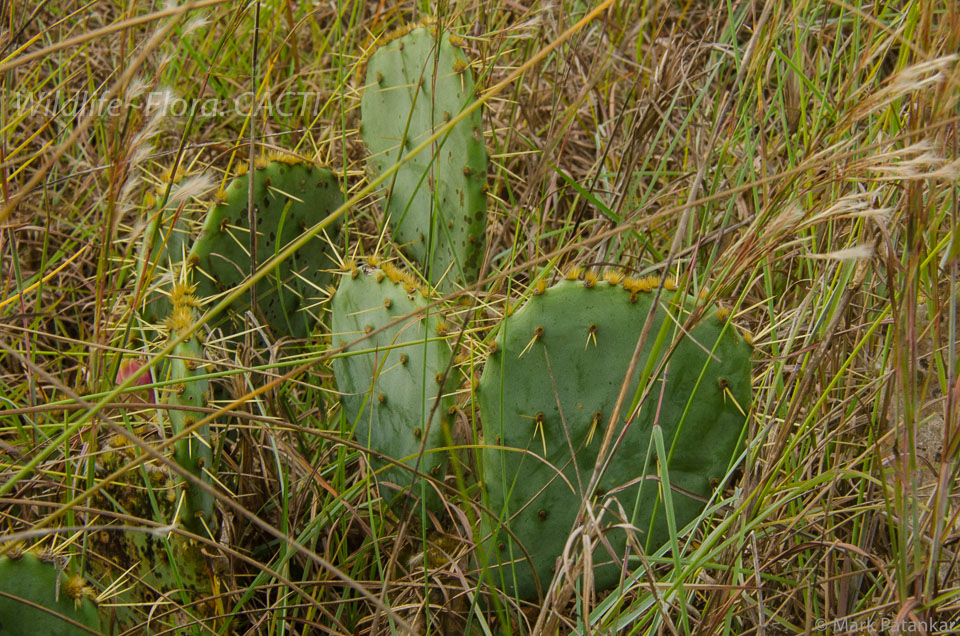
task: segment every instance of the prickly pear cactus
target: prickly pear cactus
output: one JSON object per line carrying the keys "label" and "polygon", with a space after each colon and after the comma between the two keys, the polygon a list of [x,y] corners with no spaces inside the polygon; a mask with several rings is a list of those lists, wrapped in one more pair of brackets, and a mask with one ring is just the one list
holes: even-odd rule
{"label": "prickly pear cactus", "polygon": [[[133,575],[141,583],[124,588],[114,599],[119,605],[115,616],[119,624],[129,626],[139,623],[135,616],[137,608],[150,607],[156,602],[158,594],[187,608],[173,620],[195,620],[196,615],[204,616],[212,613],[210,599],[212,595],[214,575],[208,564],[217,562],[204,554],[212,555],[214,551],[186,537],[179,532],[165,533],[105,531],[90,534],[89,546],[99,557],[90,562],[107,581]],[[94,500],[97,508],[114,509],[128,519],[143,519],[167,525],[172,523],[177,512],[183,484],[162,466],[148,464],[127,473],[107,484]],[[102,479],[138,456],[135,447],[123,437],[116,436],[109,439],[102,453],[97,457],[97,476]],[[181,518],[186,513],[180,509]]]}
{"label": "prickly pear cactus", "polygon": [[[669,470],[674,515],[679,529],[696,517],[727,468],[742,436],[751,394],[751,350],[721,312],[708,312],[681,338],[677,325],[685,323],[694,300],[665,288],[627,397],[636,397],[641,373],[653,374],[673,341],[680,338],[665,368],[653,381],[652,390],[625,432],[625,423],[632,410],[627,399],[612,440],[622,439],[596,492],[583,492],[592,476],[603,436],[654,295],[657,279],[633,279],[611,272],[604,281],[590,273],[581,280],[575,275],[539,293],[503,323],[477,389],[484,436],[483,476],[489,509],[501,519],[485,520],[487,555],[495,577],[508,592],[526,598],[537,597],[537,579],[545,592],[584,497],[599,506],[617,501],[628,517],[610,518],[620,508],[608,504],[605,524],[630,523],[647,550],[655,550],[669,540],[662,495],[656,477],[658,462],[651,432],[655,423],[660,426],[669,460],[658,465]],[[619,581],[620,570],[602,547],[594,552],[594,582],[599,590]],[[612,528],[605,535],[622,557],[627,534]],[[532,567],[500,522],[514,533],[533,561]]]}
{"label": "prickly pear cactus", "polygon": [[[182,169],[171,175],[168,170],[161,178],[162,183],[159,187],[148,190],[145,196],[145,204],[151,210],[139,256],[136,273],[146,277],[143,281],[146,287],[141,295],[141,315],[146,321],[154,323],[163,319],[171,311],[168,295],[173,279],[172,275],[187,255],[191,224],[184,197],[178,195],[178,190],[188,175]],[[170,185],[170,196],[164,199],[167,181]]]}
{"label": "prickly pear cactus", "polygon": [[[271,161],[260,161],[253,174],[257,225],[257,264],[262,264],[285,247],[302,233],[342,205],[343,196],[339,182],[330,171],[279,155]],[[191,248],[189,261],[197,270],[193,275],[199,297],[206,298],[239,285],[250,273],[250,249],[248,197],[249,172],[234,179],[218,197],[220,201],[206,216],[200,236]],[[256,285],[258,310],[276,332],[298,338],[306,338],[317,322],[316,300],[333,279],[329,271],[336,266],[327,241],[320,235]],[[247,295],[237,301],[235,308],[238,316],[249,308],[250,301]],[[339,222],[325,230],[330,240],[336,241],[339,226]]]}
{"label": "prickly pear cactus", "polygon": [[[168,412],[174,435],[194,425],[202,415],[196,411],[183,410],[176,407],[201,407],[210,405],[211,395],[208,380],[195,377],[204,373],[203,353],[198,334],[194,335],[175,346],[169,362],[169,377],[177,382],[167,393],[166,401],[169,406]],[[206,424],[175,444],[174,459],[179,465],[206,483],[211,483],[209,471],[212,465],[212,451],[209,426]],[[181,515],[185,528],[201,536],[211,536],[216,524],[213,496],[195,485],[183,482],[186,494]],[[197,301],[193,295],[193,287],[177,282],[171,293],[172,311],[167,323],[171,338],[177,337],[195,322]]]}
{"label": "prickly pear cactus", "polygon": [[[40,634],[55,636],[71,636],[79,634],[100,633],[100,623],[97,608],[92,599],[95,594],[81,577],[71,577],[59,570],[54,563],[43,560],[31,553],[14,551],[10,556],[0,558],[0,633],[9,636],[33,636]],[[29,601],[45,609],[40,609],[24,604],[21,600]]]}
{"label": "prickly pear cactus", "polygon": [[[476,281],[484,249],[487,157],[482,134],[479,109],[453,127],[450,133],[403,165],[386,183],[385,211],[395,240],[411,258],[422,264],[427,280],[444,292]],[[390,37],[372,56],[367,64],[366,84],[361,103],[362,123],[359,131],[369,150],[368,168],[377,177],[475,101],[473,76],[462,49],[462,39],[433,25],[416,28]]]}
{"label": "prickly pear cactus", "polygon": [[[140,583],[121,591],[116,599],[122,607],[116,618],[121,625],[136,624],[130,609],[154,604],[158,594],[183,606],[168,617],[193,621],[216,611],[210,598],[218,584],[210,567],[212,550],[180,532],[181,527],[194,534],[210,539],[216,538],[218,526],[213,495],[162,467],[150,464],[128,472],[106,485],[102,496],[95,500],[97,506],[116,509],[128,518],[148,520],[171,526],[178,517],[177,532],[130,532],[108,531],[92,534],[89,546],[102,558],[96,561],[109,577],[133,574]],[[210,406],[209,380],[197,377],[207,373],[199,335],[194,335],[173,347],[164,375],[173,383],[160,390],[173,434],[178,434],[195,424],[204,414],[188,408]],[[205,424],[174,444],[173,459],[178,465],[207,484],[212,484],[213,451],[209,425]],[[171,339],[178,337],[197,320],[197,300],[192,286],[178,281],[169,292],[170,313],[166,320]],[[105,477],[136,458],[135,448],[121,436],[109,439],[105,451],[97,459],[98,477]]]}
{"label": "prickly pear cactus", "polygon": [[[411,275],[385,263],[365,274],[353,264],[342,278],[332,302],[332,329],[334,347],[348,344],[368,334],[372,334],[333,360],[333,366],[347,421],[355,425],[355,436],[360,443],[374,451],[414,467],[422,444],[426,451],[419,463],[419,471],[441,480],[444,476],[448,459],[447,452],[429,452],[445,446],[446,435],[450,433],[450,415],[454,402],[439,384],[451,358],[450,346],[443,340],[447,328],[438,313],[420,314],[376,333],[372,333],[397,319],[421,309],[427,304],[417,280]],[[394,466],[383,471],[378,479],[405,488],[413,483],[412,494],[420,496],[419,482],[411,471]],[[432,509],[440,506],[440,499],[428,484],[426,502]],[[395,489],[381,488],[381,494],[389,505],[398,494]],[[370,463],[378,469],[389,464],[373,455]]]}

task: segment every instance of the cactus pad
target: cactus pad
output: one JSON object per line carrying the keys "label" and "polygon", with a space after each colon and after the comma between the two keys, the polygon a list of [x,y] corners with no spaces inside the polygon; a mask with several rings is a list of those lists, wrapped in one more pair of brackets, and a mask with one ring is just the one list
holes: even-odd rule
{"label": "cactus pad", "polygon": [[[52,563],[43,560],[28,552],[0,558],[0,606],[0,633],[10,636],[33,636],[40,634],[55,636],[71,636],[79,634],[99,633],[100,623],[97,608],[91,599],[92,591],[80,577],[69,577]],[[39,609],[25,604],[18,599],[29,601],[45,609]],[[68,621],[72,621],[88,628],[84,629]]]}
{"label": "cactus pad", "polygon": [[167,296],[176,270],[187,254],[191,223],[182,198],[176,192],[186,175],[183,171],[178,171],[172,176],[166,174],[163,179],[171,181],[170,195],[162,206],[166,185],[148,191],[145,197],[145,204],[151,208],[137,265],[136,275],[145,275],[145,289],[142,294],[141,315],[147,321],[153,323],[160,321],[169,313],[171,307]]}
{"label": "cactus pad", "polygon": [[[168,411],[174,435],[194,425],[202,416],[200,412],[175,407],[201,407],[210,405],[211,395],[208,380],[195,377],[205,373],[202,347],[198,340],[199,336],[195,334],[174,347],[169,363],[169,376],[176,382],[167,393],[166,402],[171,407]],[[212,464],[212,452],[209,425],[205,424],[175,444],[174,460],[190,473],[209,484],[211,480],[208,472]],[[181,514],[185,527],[194,533],[203,536],[210,536],[215,524],[214,501],[211,495],[195,485],[185,482],[183,486],[187,494]],[[192,288],[179,282],[174,287],[170,297],[174,307],[167,322],[172,339],[177,337],[195,322],[197,302],[192,294]]]}
{"label": "cactus pad", "polygon": [[[255,169],[253,175],[257,225],[257,264],[262,264],[285,247],[302,233],[342,205],[343,195],[338,181],[330,171],[306,164],[277,159]],[[200,269],[193,275],[199,297],[208,297],[220,292],[227,292],[245,280],[250,274],[248,196],[249,172],[235,178],[219,197],[223,201],[212,208],[206,216],[201,234],[192,247],[189,258],[192,265]],[[275,332],[305,339],[315,326],[317,310],[313,306],[333,279],[328,271],[336,266],[326,242],[322,237],[318,237],[282,264],[256,285],[258,310]],[[241,313],[249,308],[249,294],[238,299],[235,309]],[[327,235],[334,241],[338,226],[327,228]]]}
{"label": "cactus pad", "polygon": [[[733,327],[712,311],[696,322],[685,337],[677,336],[693,305],[693,299],[665,289],[655,310],[655,321],[643,349],[612,440],[622,437],[596,492],[583,493],[592,475],[603,436],[652,301],[657,280],[625,278],[617,273],[600,282],[592,274],[581,280],[565,280],[537,295],[503,323],[477,389],[484,436],[483,473],[489,508],[498,518],[485,523],[490,566],[507,591],[525,598],[537,597],[537,582],[546,590],[584,497],[598,506],[608,503],[604,526],[627,522],[636,528],[639,542],[650,551],[669,541],[663,500],[656,477],[658,461],[652,442],[652,426],[660,425],[668,460],[673,509],[678,529],[695,519],[726,470],[742,436],[751,394],[751,351]],[[620,569],[603,547],[593,553],[596,589],[608,588],[620,579]],[[625,432],[625,422],[638,398],[641,373],[655,374],[671,343],[679,338],[665,368],[653,380],[650,393]],[[626,532],[608,527],[605,535],[622,558],[625,549]],[[534,566],[502,526],[500,520],[517,537]],[[619,503],[627,518],[616,518]]]}
{"label": "cactus pad", "polygon": [[[431,148],[421,151],[384,183],[387,194],[384,208],[395,239],[411,258],[422,264],[427,279],[443,291],[476,282],[485,238],[487,157],[481,128],[480,113],[478,109],[457,124]],[[475,100],[473,78],[458,36],[429,27],[420,27],[388,39],[369,59],[361,108],[362,114],[361,135],[369,150],[368,168],[378,177]]]}
{"label": "cactus pad", "polygon": [[[422,443],[426,450],[419,464],[419,471],[443,479],[448,459],[446,452],[428,452],[446,445],[444,428],[448,429],[453,398],[443,394],[439,382],[451,359],[450,347],[442,338],[445,328],[442,318],[434,312],[414,316],[376,333],[372,333],[397,319],[422,309],[427,303],[413,277],[385,263],[384,268],[362,273],[354,267],[352,274],[344,275],[332,302],[333,345],[339,347],[359,339],[366,333],[373,334],[334,359],[333,366],[346,417],[355,427],[355,438],[373,451],[415,467]],[[394,466],[381,473],[380,479],[404,488],[414,480],[413,472]],[[441,501],[428,485],[426,503],[436,509]],[[388,504],[394,500],[396,490],[380,489]],[[374,456],[370,462],[378,469],[388,464]],[[420,494],[416,484],[412,493]]]}

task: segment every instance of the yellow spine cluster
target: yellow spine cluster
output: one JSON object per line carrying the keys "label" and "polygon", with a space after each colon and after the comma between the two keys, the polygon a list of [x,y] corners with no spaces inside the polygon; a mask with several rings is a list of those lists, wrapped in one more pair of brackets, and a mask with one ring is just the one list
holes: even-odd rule
{"label": "yellow spine cluster", "polygon": [[191,285],[184,282],[175,282],[170,293],[170,302],[175,307],[181,306],[192,307],[199,307],[199,303],[194,296],[195,289],[195,285]]}
{"label": "yellow spine cluster", "polygon": [[380,265],[380,268],[387,277],[394,283],[398,283],[402,280],[403,272],[399,268],[395,267],[392,263],[385,262]]}
{"label": "yellow spine cluster", "polygon": [[633,294],[639,291],[638,282],[638,278],[628,276],[623,279],[622,283],[623,289]]}
{"label": "yellow spine cluster", "polygon": [[83,576],[78,574],[66,577],[63,582],[64,588],[67,593],[74,601],[75,607],[79,608],[85,598],[93,600],[97,597],[96,593]]}
{"label": "yellow spine cluster", "polygon": [[625,277],[625,273],[621,270],[618,269],[606,270],[603,278],[609,285],[614,286],[620,285],[624,281]]}
{"label": "yellow spine cluster", "polygon": [[623,288],[631,294],[630,299],[631,302],[636,302],[640,293],[648,293],[655,289],[659,284],[659,278],[653,275],[644,277],[625,277],[622,282]]}
{"label": "yellow spine cluster", "polygon": [[422,293],[424,292],[420,287],[420,281],[413,273],[403,270],[401,273],[401,284],[408,293],[412,293],[418,290]]}
{"label": "yellow spine cluster", "polygon": [[184,282],[178,282],[173,285],[170,295],[172,310],[164,323],[171,333],[175,333],[189,329],[195,318],[194,308],[198,307],[199,303],[193,294],[196,288]]}
{"label": "yellow spine cluster", "polygon": [[[641,279],[641,286],[640,291],[647,292],[651,292],[659,286],[660,282],[659,276],[650,275]],[[671,290],[665,284],[665,289]]]}
{"label": "yellow spine cluster", "polygon": [[359,268],[354,260],[350,259],[344,263],[344,271],[349,274],[351,278],[355,279],[359,274]]}
{"label": "yellow spine cluster", "polygon": [[[274,162],[280,162],[289,165],[297,165],[303,163],[302,159],[290,153],[282,151],[272,151],[266,154],[266,159],[267,163]],[[258,161],[258,168],[260,166]]]}
{"label": "yellow spine cluster", "polygon": [[188,306],[182,305],[178,305],[173,307],[170,314],[165,322],[166,326],[173,334],[188,329],[191,325],[193,321],[193,310]]}
{"label": "yellow spine cluster", "polygon": [[408,294],[418,291],[425,297],[429,297],[429,291],[413,273],[401,269],[388,262],[380,262],[379,269],[394,283],[402,286]]}

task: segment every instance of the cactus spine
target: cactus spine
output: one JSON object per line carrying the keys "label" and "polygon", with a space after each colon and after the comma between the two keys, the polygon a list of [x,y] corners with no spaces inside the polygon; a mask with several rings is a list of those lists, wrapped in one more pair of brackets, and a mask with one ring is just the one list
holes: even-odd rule
{"label": "cactus spine", "polygon": [[[442,480],[447,464],[447,452],[428,452],[444,446],[454,399],[442,389],[440,383],[451,359],[451,350],[443,338],[446,327],[442,318],[435,313],[413,315],[408,319],[386,328],[393,321],[423,309],[427,303],[423,296],[424,291],[413,276],[387,264],[363,274],[354,264],[343,277],[332,302],[332,329],[335,346],[342,346],[359,339],[366,333],[371,335],[334,359],[333,366],[347,419],[355,425],[355,435],[359,442],[376,452],[415,467],[422,445],[426,451],[419,463],[419,471]],[[410,471],[394,466],[383,471],[381,480],[391,482],[402,488],[420,481],[414,480]],[[426,503],[432,508],[440,507],[440,499],[428,485]],[[388,504],[395,499],[395,490],[380,489]],[[373,456],[370,462],[377,468],[387,466],[388,462]],[[419,495],[419,488],[414,487],[413,494]]]}
{"label": "cactus spine", "polygon": [[[387,185],[384,210],[397,243],[423,267],[426,279],[444,292],[476,281],[484,247],[487,158],[478,110],[474,111],[429,149],[425,149],[401,167]],[[368,168],[377,177],[475,101],[473,76],[462,48],[464,40],[431,24],[391,36],[369,59],[361,108],[362,116],[361,135],[369,150]]]}
{"label": "cactus spine", "polygon": [[[596,492],[583,492],[593,473],[601,441],[644,322],[652,304],[657,280],[625,278],[617,273],[600,282],[592,273],[580,280],[577,273],[539,294],[501,324],[495,353],[489,357],[477,390],[484,434],[483,471],[488,506],[498,518],[486,520],[487,545],[495,576],[501,579],[505,589],[524,598],[537,597],[537,581],[546,590],[583,498],[598,504],[618,502],[628,517],[609,519],[620,508],[607,505],[607,523],[631,523],[646,550],[656,550],[669,539],[664,504],[657,477],[659,470],[668,469],[676,527],[681,528],[699,515],[717,479],[723,476],[742,436],[750,395],[751,351],[733,328],[714,313],[704,316],[681,338],[677,326],[686,323],[693,300],[666,289],[655,312],[655,321],[627,395],[637,400],[642,392],[641,375],[657,372],[672,341],[677,340],[664,370],[653,377],[649,395],[634,418],[630,403],[625,405],[612,440],[622,437]],[[594,582],[599,590],[618,582],[621,570],[602,549],[594,554]],[[661,428],[668,458],[658,458],[651,443],[654,423]],[[610,529],[606,536],[622,558],[627,536],[621,529]],[[512,531],[533,562],[533,569],[501,523]]]}

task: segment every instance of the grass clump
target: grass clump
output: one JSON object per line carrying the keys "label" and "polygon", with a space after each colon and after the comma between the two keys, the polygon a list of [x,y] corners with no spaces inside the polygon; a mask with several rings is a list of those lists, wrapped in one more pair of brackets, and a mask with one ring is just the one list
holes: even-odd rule
{"label": "grass clump", "polygon": [[[798,633],[821,628],[841,634],[853,625],[949,632],[960,629],[957,484],[960,231],[957,209],[960,18],[953,3],[621,3],[444,3],[431,17],[454,32],[474,74],[488,155],[486,242],[478,284],[450,292],[443,336],[451,343],[450,473],[432,484],[443,505],[384,507],[376,484],[390,458],[369,455],[341,409],[330,360],[343,353],[329,327],[280,338],[254,309],[234,332],[219,327],[231,297],[204,298],[181,338],[200,333],[211,401],[189,411],[194,427],[210,426],[213,480],[191,480],[171,457],[179,440],[168,427],[175,344],[138,304],[159,281],[180,280],[185,264],[172,252],[141,250],[145,236],[174,246],[182,231],[195,237],[216,197],[235,176],[275,152],[329,168],[344,181],[344,198],[338,266],[372,254],[401,271],[413,271],[389,236],[378,179],[368,174],[359,128],[365,61],[381,37],[426,18],[417,3],[200,2],[167,6],[137,0],[79,7],[60,1],[10,5],[3,34],[0,223],[0,501],[3,554],[27,542],[70,558],[69,570],[90,580],[106,630],[301,633],[484,633]],[[587,556],[604,537],[580,517],[558,575],[538,603],[507,595],[476,570],[477,521],[484,513],[475,483],[484,446],[471,392],[495,343],[494,325],[574,268],[594,286],[668,280],[706,305],[716,303],[754,345],[753,397],[745,447],[702,513],[659,551],[630,550],[614,590],[594,590]],[[199,600],[181,592],[158,595],[145,569],[121,567],[119,542],[138,532],[155,548],[146,570],[175,562],[179,545],[199,556],[209,589]],[[173,518],[183,480],[216,498],[217,532],[186,532]],[[257,290],[282,257],[322,232],[304,223],[293,242],[256,262]],[[310,314],[326,325],[331,291],[320,284],[308,288]],[[143,592],[133,604],[122,602],[131,586]]]}

